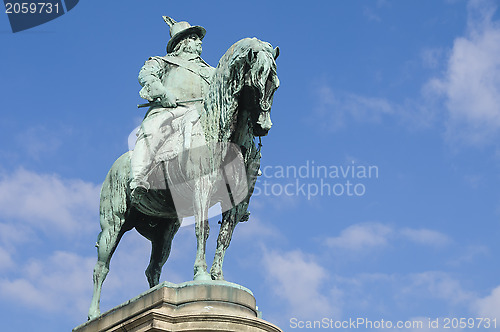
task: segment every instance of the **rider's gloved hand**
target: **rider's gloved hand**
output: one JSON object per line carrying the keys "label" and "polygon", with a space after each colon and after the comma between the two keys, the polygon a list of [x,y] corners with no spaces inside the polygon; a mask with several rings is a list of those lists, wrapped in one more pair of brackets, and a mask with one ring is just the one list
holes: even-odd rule
{"label": "rider's gloved hand", "polygon": [[159,101],[163,107],[172,108],[177,107],[176,99],[163,85],[160,81],[154,81],[147,84],[141,89],[140,94],[141,97],[150,101]]}
{"label": "rider's gloved hand", "polygon": [[150,82],[148,89],[149,93],[153,100],[162,96],[166,91],[165,87],[163,85],[160,81]]}
{"label": "rider's gloved hand", "polygon": [[177,105],[175,96],[173,96],[167,89],[162,97],[160,97],[160,101],[163,107],[172,108],[176,107]]}
{"label": "rider's gloved hand", "polygon": [[165,87],[163,85],[160,81],[152,81],[147,84],[141,89],[140,94],[141,97],[148,100],[152,102],[165,95],[166,91]]}

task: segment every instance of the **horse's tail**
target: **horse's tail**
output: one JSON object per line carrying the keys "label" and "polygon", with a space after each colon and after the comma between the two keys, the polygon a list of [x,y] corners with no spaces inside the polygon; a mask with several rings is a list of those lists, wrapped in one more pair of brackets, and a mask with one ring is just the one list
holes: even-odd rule
{"label": "horse's tail", "polygon": [[128,185],[130,176],[130,153],[128,152],[118,158],[112,166],[106,177],[101,189],[100,198],[100,216],[101,228],[112,226],[117,227],[116,222],[123,222],[126,214],[128,202],[129,189]]}

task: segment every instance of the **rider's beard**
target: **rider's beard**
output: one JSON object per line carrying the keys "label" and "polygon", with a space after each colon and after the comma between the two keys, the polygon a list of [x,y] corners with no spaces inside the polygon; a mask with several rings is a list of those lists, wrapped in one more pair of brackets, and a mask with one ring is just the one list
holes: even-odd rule
{"label": "rider's beard", "polygon": [[201,55],[202,48],[200,45],[199,47],[193,46],[193,44],[192,43],[188,43],[184,48],[183,50],[184,52],[198,55],[198,56]]}
{"label": "rider's beard", "polygon": [[201,55],[202,47],[201,48],[201,43],[197,43],[192,40],[188,39],[187,39],[183,41],[182,50],[183,52],[191,54],[195,54],[199,56]]}
{"label": "rider's beard", "polygon": [[184,39],[174,48],[173,55],[180,56],[191,54],[194,54],[200,56],[202,51],[202,48],[201,43],[196,43],[189,39]]}

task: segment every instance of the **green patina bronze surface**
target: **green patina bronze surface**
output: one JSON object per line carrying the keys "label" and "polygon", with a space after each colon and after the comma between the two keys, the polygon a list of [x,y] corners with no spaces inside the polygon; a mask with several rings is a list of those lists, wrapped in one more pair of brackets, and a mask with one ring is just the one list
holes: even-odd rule
{"label": "green patina bronze surface", "polygon": [[[146,274],[150,287],[158,285],[162,268],[169,255],[172,239],[180,226],[183,217],[194,215],[197,250],[194,266],[194,280],[200,281],[223,280],[222,263],[236,224],[249,219],[248,205],[258,175],[261,155],[259,146],[255,144],[255,137],[266,136],[271,127],[270,111],[274,93],[279,85],[275,61],[280,51],[255,38],[246,38],[235,43],[221,58],[216,68],[209,66],[201,57],[201,42],[205,34],[205,28],[163,17],[170,28],[171,38],[167,46],[167,55],[151,57],[140,70],[139,81],[142,87],[140,94],[150,105],[139,131],[136,147],[116,160],[108,174],[101,189],[100,213],[101,232],[97,240],[98,260],[94,269],[94,291],[88,319],[99,317],[99,302],[102,284],[109,270],[110,259],[123,234],[133,228],[152,242],[151,258]],[[205,248],[209,232],[208,208],[217,203],[221,204],[222,218],[214,260],[211,269],[207,271]]]}

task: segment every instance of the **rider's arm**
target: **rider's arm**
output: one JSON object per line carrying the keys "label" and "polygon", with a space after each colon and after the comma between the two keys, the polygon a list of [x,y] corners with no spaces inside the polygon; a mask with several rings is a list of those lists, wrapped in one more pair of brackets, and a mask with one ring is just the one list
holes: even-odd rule
{"label": "rider's arm", "polygon": [[165,88],[161,82],[161,78],[164,73],[164,65],[158,60],[154,58],[150,58],[144,65],[140,70],[138,78],[139,82],[143,88],[139,92],[141,97],[150,101],[153,101],[164,96],[165,94]]}
{"label": "rider's arm", "polygon": [[154,57],[149,59],[141,69],[138,78],[140,83],[143,88],[139,92],[141,97],[150,101],[154,101],[159,100],[164,107],[176,107],[176,98],[166,89],[161,80],[167,69],[167,67],[162,59]]}

